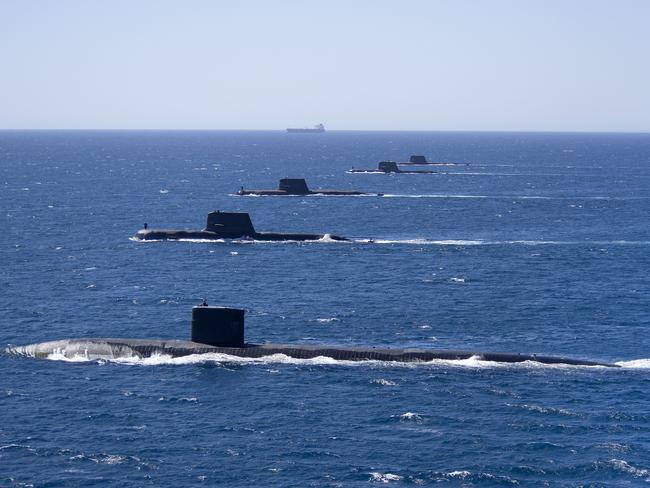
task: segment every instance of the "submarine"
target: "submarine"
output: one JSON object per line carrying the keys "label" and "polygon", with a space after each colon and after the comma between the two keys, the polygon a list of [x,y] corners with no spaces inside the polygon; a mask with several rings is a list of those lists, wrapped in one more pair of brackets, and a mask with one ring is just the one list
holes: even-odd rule
{"label": "submarine", "polygon": [[450,360],[461,360],[475,358],[479,360],[506,363],[519,363],[530,361],[545,364],[553,364],[583,366],[621,367],[613,364],[560,357],[492,352],[437,350],[406,348],[347,347],[331,345],[271,344],[245,343],[244,324],[244,309],[210,306],[204,301],[202,305],[192,307],[191,340],[135,339],[103,338],[89,339],[68,339],[7,348],[6,352],[11,354],[46,359],[55,353],[71,359],[80,356],[90,360],[124,358],[147,358],[157,355],[180,357],[197,354],[217,353],[240,357],[257,358],[279,354],[298,359],[310,359],[318,357],[327,357],[337,360],[356,361],[425,362],[437,359]]}
{"label": "submarine", "polygon": [[408,162],[400,162],[399,165],[418,165],[441,166],[455,166],[460,165],[460,163],[446,162],[429,162],[426,157],[427,156],[421,155],[411,155]]}
{"label": "submarine", "polygon": [[305,179],[299,178],[282,178],[279,182],[278,188],[274,190],[270,189],[265,189],[259,190],[253,189],[247,190],[242,187],[237,193],[237,195],[244,196],[248,195],[271,196],[283,196],[296,195],[300,196],[307,195],[320,195],[343,196],[371,195],[380,196],[384,194],[378,193],[368,193],[359,191],[337,190],[324,189],[310,190]]}
{"label": "submarine", "polygon": [[215,240],[234,238],[246,238],[263,241],[311,241],[325,239],[340,241],[347,241],[348,239],[340,236],[327,234],[291,233],[257,232],[254,228],[248,213],[236,212],[222,212],[217,210],[208,214],[205,228],[201,230],[149,229],[146,223],[144,228],[137,231],[133,238],[140,241],[158,240],[200,239]]}
{"label": "submarine", "polygon": [[347,171],[349,173],[389,173],[412,174],[418,174],[437,173],[437,171],[429,170],[403,170],[399,167],[397,162],[392,161],[379,161],[377,169],[357,169],[353,168]]}

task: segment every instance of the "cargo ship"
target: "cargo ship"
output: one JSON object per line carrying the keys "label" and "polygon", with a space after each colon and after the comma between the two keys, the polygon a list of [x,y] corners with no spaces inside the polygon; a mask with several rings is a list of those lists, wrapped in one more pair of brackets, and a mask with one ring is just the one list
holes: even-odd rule
{"label": "cargo ship", "polygon": [[320,133],[325,132],[325,128],[323,124],[321,123],[309,128],[287,128],[286,131],[288,133]]}

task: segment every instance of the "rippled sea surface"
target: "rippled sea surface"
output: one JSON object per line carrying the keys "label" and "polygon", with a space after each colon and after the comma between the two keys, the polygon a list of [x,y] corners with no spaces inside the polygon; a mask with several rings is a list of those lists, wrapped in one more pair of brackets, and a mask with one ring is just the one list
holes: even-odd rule
{"label": "rippled sea surface", "polygon": [[[0,132],[0,341],[2,347],[75,337],[189,338],[190,307],[202,301],[245,309],[248,341],[457,349],[547,354],[618,363],[622,368],[512,365],[470,360],[421,364],[351,363],[278,357],[254,361],[221,356],[118,361],[42,360],[0,354],[0,486],[454,486],[644,486],[650,483],[650,224],[650,135],[484,133],[332,132],[321,134],[287,134],[279,132]],[[129,239],[141,226],[202,229],[208,211],[247,211],[259,231],[331,233],[349,237],[353,242],[135,242]],[[274,188],[284,176],[306,177],[309,186],[384,192],[384,197],[233,197],[238,188]],[[347,174],[349,168],[375,167],[380,159],[405,161],[411,153],[468,165],[438,167],[439,173],[426,175]]]}

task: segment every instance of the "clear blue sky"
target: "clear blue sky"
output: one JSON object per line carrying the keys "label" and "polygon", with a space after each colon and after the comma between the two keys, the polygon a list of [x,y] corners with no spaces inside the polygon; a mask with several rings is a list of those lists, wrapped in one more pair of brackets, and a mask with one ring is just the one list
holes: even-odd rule
{"label": "clear blue sky", "polygon": [[359,130],[467,130],[650,131],[650,1],[642,0],[444,0],[284,0],[268,1],[246,0],[108,0],[0,0],[0,128],[247,129],[280,129],[324,122],[328,128]]}

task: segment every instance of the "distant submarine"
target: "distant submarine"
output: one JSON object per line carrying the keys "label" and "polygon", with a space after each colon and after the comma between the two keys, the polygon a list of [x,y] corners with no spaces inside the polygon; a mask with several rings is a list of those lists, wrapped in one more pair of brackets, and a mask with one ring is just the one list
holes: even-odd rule
{"label": "distant submarine", "polygon": [[257,232],[254,228],[248,213],[212,211],[208,214],[205,228],[201,230],[148,229],[147,224],[134,235],[135,240],[164,240],[197,239],[218,240],[226,238],[247,238],[264,241],[309,241],[327,239],[338,241],[347,241],[348,239],[339,236],[327,234],[287,233]]}
{"label": "distant submarine", "polygon": [[332,345],[272,344],[247,344],[244,339],[244,310],[231,308],[209,306],[205,303],[192,308],[191,341],[176,340],[126,339],[102,338],[90,339],[68,339],[7,348],[7,353],[46,359],[53,354],[59,354],[69,358],[80,356],[90,359],[110,359],[130,357],[147,358],[156,355],[179,357],[195,354],[217,353],[240,357],[257,358],[278,354],[300,359],[309,359],[317,357],[328,357],[337,360],[357,361],[374,360],[378,361],[419,362],[437,360],[462,360],[472,358],[487,361],[517,363],[532,361],[544,364],[560,364],[584,366],[620,367],[614,364],[530,354],[519,354],[441,350],[380,348],[368,347],[347,347]]}
{"label": "distant submarine", "polygon": [[429,162],[424,155],[411,155],[408,162],[401,162],[397,164],[404,165],[419,165],[440,166],[454,166],[461,165],[461,163],[445,162]]}
{"label": "distant submarine", "polygon": [[325,129],[324,124],[320,123],[312,127],[304,128],[287,128],[286,131],[288,133],[324,133]]}
{"label": "distant submarine", "polygon": [[279,182],[278,188],[274,190],[272,189],[264,189],[260,190],[254,189],[247,190],[242,187],[236,194],[242,196],[249,195],[272,196],[307,195],[345,196],[370,195],[382,196],[384,194],[378,193],[368,193],[359,191],[339,190],[322,189],[310,190],[307,185],[305,179],[299,178],[282,178]]}
{"label": "distant submarine", "polygon": [[437,173],[437,171],[429,170],[401,170],[397,163],[393,161],[379,161],[377,169],[357,169],[353,168],[347,171],[350,173],[389,173],[412,174],[424,174]]}

